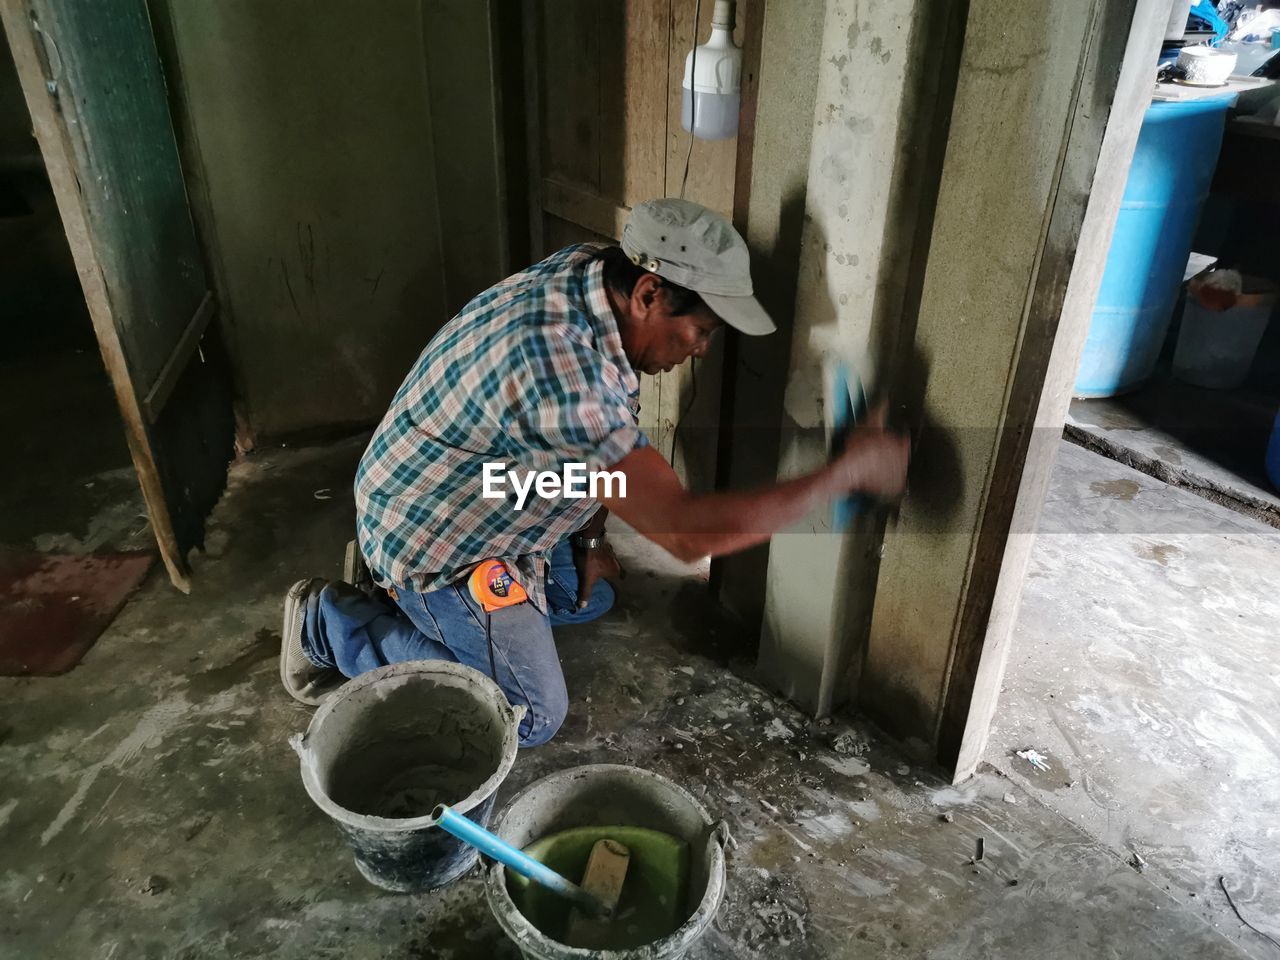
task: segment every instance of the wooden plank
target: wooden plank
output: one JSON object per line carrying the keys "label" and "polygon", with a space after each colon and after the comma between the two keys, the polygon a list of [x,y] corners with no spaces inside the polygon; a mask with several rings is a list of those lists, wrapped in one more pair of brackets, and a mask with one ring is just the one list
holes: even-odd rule
{"label": "wooden plank", "polygon": [[90,229],[90,216],[77,174],[77,157],[56,92],[49,90],[45,56],[35,23],[23,0],[0,0],[0,13],[31,116],[34,134],[39,143],[104,361],[121,412],[130,451],[159,548],[173,584],[188,593],[190,584],[184,553],[179,548],[141,408],[113,314],[107,284]]}
{"label": "wooden plank", "polygon": [[738,20],[741,24],[744,41],[739,128],[735,148],[732,222],[743,236],[747,236],[759,95],[762,49],[768,11],[767,0],[752,0],[751,4],[744,4],[738,11]]}
{"label": "wooden plank", "polygon": [[[714,2],[702,2],[700,21],[695,31],[693,20],[695,4],[679,2],[671,4],[666,91],[666,195],[684,197],[733,218],[738,150],[737,137],[719,141],[694,140],[681,126],[682,85],[685,59],[690,49],[710,36]],[[672,461],[683,481],[694,487],[709,488],[713,482],[719,431],[718,424],[723,377],[723,349],[717,349],[695,368],[689,363],[661,375],[657,444]],[[751,6],[750,2],[738,2],[734,39],[741,45]],[[677,423],[681,450],[675,451]],[[686,159],[689,177],[685,183]]]}
{"label": "wooden plank", "polygon": [[564,942],[573,947],[597,950],[609,948],[615,912],[621,895],[630,861],[630,851],[626,846],[606,838],[596,842],[591,851],[580,885],[583,890],[596,898],[610,913],[606,916],[591,916],[576,906],[572,909]]}
{"label": "wooden plank", "polygon": [[638,424],[652,445],[669,460],[670,456],[669,445],[664,445],[669,427],[663,428],[659,413],[662,408],[662,391],[663,381],[661,377],[640,373],[639,377],[640,383],[639,411]]}
{"label": "wooden plank", "polygon": [[624,140],[616,169],[602,168],[601,194],[615,198],[628,208],[644,200],[663,196],[666,167],[666,133],[669,103],[667,86],[670,37],[669,21],[671,0],[625,0],[626,29],[622,47],[616,51],[602,50],[603,63],[615,63],[622,71],[620,112],[601,111],[606,128],[622,132]]}
{"label": "wooden plank", "polygon": [[598,234],[578,223],[564,219],[549,212],[544,216],[545,237],[548,251],[558,250],[572,244],[589,242],[611,243],[611,238]]}
{"label": "wooden plank", "polygon": [[216,311],[216,305],[211,291],[206,293],[197,310],[188,323],[181,337],[142,401],[142,407],[149,423],[156,423],[179,379],[194,355]]}
{"label": "wooden plank", "polygon": [[541,69],[541,164],[543,176],[599,192],[600,185],[601,127],[600,100],[600,37],[597,0],[557,0],[536,5],[540,17],[538,61]]}
{"label": "wooden plank", "polygon": [[630,208],[618,205],[611,200],[573,186],[545,178],[542,182],[542,206],[547,213],[578,224],[597,234],[616,240],[620,239],[623,227],[630,214]]}
{"label": "wooden plank", "polygon": [[1109,2],[1101,11],[1097,37],[1085,67],[1085,81],[1077,106],[1058,196],[1047,236],[1046,252],[1032,297],[1029,324],[1040,326],[1029,340],[1052,344],[1049,354],[1027,350],[1011,395],[1011,411],[1034,424],[1033,429],[1007,434],[992,482],[1007,484],[991,498],[1004,508],[989,511],[979,545],[971,591],[976,595],[962,618],[940,729],[939,754],[959,781],[971,775],[982,760],[999,695],[1033,545],[1072,392],[1136,143],[1149,100],[1150,65],[1158,51],[1166,18],[1159,1],[1141,0],[1135,5]]}

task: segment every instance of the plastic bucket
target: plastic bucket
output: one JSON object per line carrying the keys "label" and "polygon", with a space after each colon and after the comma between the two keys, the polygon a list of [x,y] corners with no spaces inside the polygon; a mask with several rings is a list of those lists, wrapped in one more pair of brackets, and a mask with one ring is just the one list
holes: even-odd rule
{"label": "plastic bucket", "polygon": [[1212,296],[1204,297],[1203,277],[1196,277],[1190,283],[1181,321],[1181,326],[1171,372],[1178,379],[1197,386],[1215,389],[1233,389],[1245,382],[1277,298],[1275,289],[1264,282],[1247,279],[1246,284],[1254,290],[1236,295],[1227,294],[1232,304],[1225,309],[1215,308]]}
{"label": "plastic bucket", "polygon": [[725,845],[730,842],[726,825],[713,822],[704,807],[682,788],[652,772],[621,765],[590,765],[555,773],[536,782],[517,795],[500,819],[496,831],[508,842],[521,849],[542,838],[571,828],[589,826],[636,826],[665,832],[689,843],[690,851],[686,906],[687,918],[672,934],[642,947],[628,950],[595,950],[569,947],[543,934],[519,911],[508,890],[506,867],[491,864],[485,879],[486,899],[498,923],[526,958],[537,960],[669,960],[684,956],[705,933],[724,897],[726,878]]}
{"label": "plastic bucket", "polygon": [[348,682],[321,705],[305,733],[289,739],[301,761],[302,782],[310,797],[338,826],[352,848],[357,868],[372,884],[397,892],[421,891],[449,883],[471,869],[479,853],[437,827],[429,814],[441,802],[487,826],[497,789],[510,770],[516,754],[518,724],[524,710],[513,708],[493,680],[470,668],[445,661],[413,661],[378,668]]}
{"label": "plastic bucket", "polygon": [[1236,98],[1232,92],[1194,100],[1152,103],[1146,112],[1128,176],[1073,392],[1076,397],[1107,397],[1137,389],[1151,376],[1167,336],[1204,200],[1208,196],[1221,145],[1227,110]]}

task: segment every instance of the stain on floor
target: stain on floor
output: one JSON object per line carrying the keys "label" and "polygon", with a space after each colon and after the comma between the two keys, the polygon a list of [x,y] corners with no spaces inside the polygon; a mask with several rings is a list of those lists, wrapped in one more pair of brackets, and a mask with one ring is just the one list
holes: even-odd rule
{"label": "stain on floor", "polygon": [[1091,490],[1097,495],[1119,500],[1132,500],[1139,492],[1141,488],[1135,480],[1119,479],[1092,481],[1089,486]]}
{"label": "stain on floor", "polygon": [[1152,561],[1162,566],[1168,566],[1170,562],[1183,556],[1183,551],[1175,545],[1166,543],[1138,543],[1133,546],[1134,554],[1143,559]]}

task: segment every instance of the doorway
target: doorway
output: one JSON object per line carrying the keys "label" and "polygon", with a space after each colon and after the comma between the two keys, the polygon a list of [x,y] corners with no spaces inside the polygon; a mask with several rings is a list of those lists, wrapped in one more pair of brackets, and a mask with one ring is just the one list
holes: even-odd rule
{"label": "doorway", "polygon": [[[0,0],[0,13],[21,98],[10,88],[4,102],[11,125],[21,123],[23,101],[38,153],[32,153],[30,137],[16,138],[28,195],[13,188],[15,210],[32,210],[28,228],[48,252],[57,312],[89,316],[156,544],[175,587],[190,590],[188,552],[202,544],[204,519],[222,491],[233,448],[230,382],[212,323],[216,309],[192,221],[158,52],[145,0],[115,4],[108,16],[91,7],[57,5],[38,0]],[[75,337],[52,326],[40,334],[53,344],[75,345]],[[69,295],[66,249],[69,253],[84,301]],[[74,389],[55,389],[49,410],[71,402]],[[38,301],[46,284],[27,284]],[[14,229],[14,243],[22,243],[23,229]],[[48,189],[41,186],[41,159]]]}
{"label": "doorway", "polygon": [[0,46],[0,314],[4,318],[0,351],[0,409],[8,429],[9,469],[0,473],[0,548],[65,553],[149,548],[152,539],[111,384],[102,361],[71,252],[7,46]]}

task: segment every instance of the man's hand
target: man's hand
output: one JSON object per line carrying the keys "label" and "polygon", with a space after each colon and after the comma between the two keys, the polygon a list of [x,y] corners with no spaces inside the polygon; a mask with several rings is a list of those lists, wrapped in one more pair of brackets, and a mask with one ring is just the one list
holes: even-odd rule
{"label": "man's hand", "polygon": [[578,575],[577,605],[579,609],[585,608],[589,601],[595,584],[598,580],[615,581],[625,575],[611,546],[606,542],[597,547],[589,549],[573,546],[574,560]]}
{"label": "man's hand", "polygon": [[857,425],[851,432],[843,450],[833,465],[844,488],[870,494],[887,499],[893,499],[901,495],[905,489],[910,451],[910,438],[905,434],[886,429],[887,403],[881,403],[871,411],[865,423]]}
{"label": "man's hand", "polygon": [[687,491],[672,468],[651,445],[638,446],[610,468],[626,476],[625,495],[602,497],[602,503],[629,525],[685,563],[731,553],[765,542],[774,534],[802,520],[814,507],[851,491],[864,492],[885,500],[898,497],[905,488],[910,445],[908,436],[885,429],[886,408],[881,406],[853,430],[840,455],[817,471],[751,490],[694,495]]}

